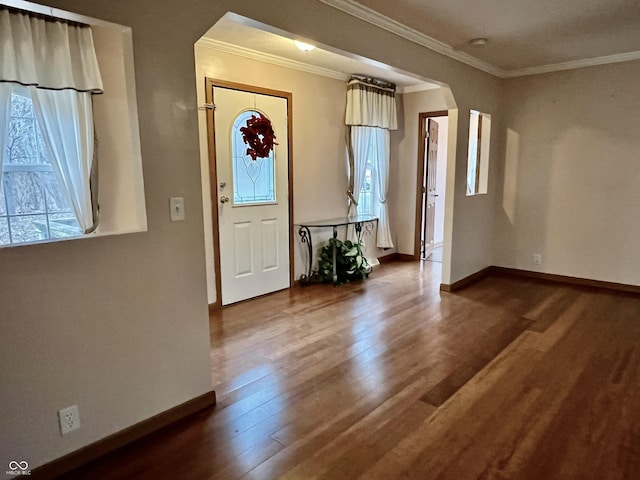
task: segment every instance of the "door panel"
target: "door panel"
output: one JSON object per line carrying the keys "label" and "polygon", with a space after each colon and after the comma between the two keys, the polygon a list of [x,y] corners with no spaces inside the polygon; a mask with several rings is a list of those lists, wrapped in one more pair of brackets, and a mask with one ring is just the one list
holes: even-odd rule
{"label": "door panel", "polygon": [[[222,87],[213,87],[213,99],[216,106],[214,117],[217,187],[221,290],[221,304],[225,305],[290,287],[289,266],[289,232],[287,99]],[[239,128],[246,126],[246,119],[258,111],[270,120],[278,142],[269,158],[258,158],[254,161],[246,152],[247,146],[243,143]]]}
{"label": "door panel", "polygon": [[428,119],[427,126],[426,151],[425,172],[423,182],[423,215],[422,226],[423,224],[421,258],[426,259],[431,255],[434,245],[435,223],[435,211],[437,194],[436,191],[436,177],[438,142],[438,123],[432,119]]}
{"label": "door panel", "polygon": [[253,257],[252,253],[253,249],[252,232],[252,227],[251,222],[240,222],[233,224],[234,231],[233,248],[232,252],[235,258],[235,268],[234,277],[237,278],[253,274]]}
{"label": "door panel", "polygon": [[275,219],[262,220],[263,244],[263,271],[270,271],[278,268],[278,220]]}

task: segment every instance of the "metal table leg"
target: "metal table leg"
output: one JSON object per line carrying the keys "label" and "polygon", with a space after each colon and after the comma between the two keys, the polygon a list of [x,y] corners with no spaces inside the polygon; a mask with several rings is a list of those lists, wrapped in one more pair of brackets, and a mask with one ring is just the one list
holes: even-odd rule
{"label": "metal table leg", "polygon": [[333,273],[332,280],[335,287],[338,283],[337,266],[337,251],[336,247],[337,233],[337,227],[333,225],[333,246],[332,250],[333,256],[333,263],[332,261]]}
{"label": "metal table leg", "polygon": [[308,250],[308,263],[307,274],[302,274],[300,278],[300,283],[309,283],[313,276],[313,272],[312,268],[313,264],[313,251],[312,240],[309,228],[306,226],[301,226],[298,232],[301,242],[307,244]]}

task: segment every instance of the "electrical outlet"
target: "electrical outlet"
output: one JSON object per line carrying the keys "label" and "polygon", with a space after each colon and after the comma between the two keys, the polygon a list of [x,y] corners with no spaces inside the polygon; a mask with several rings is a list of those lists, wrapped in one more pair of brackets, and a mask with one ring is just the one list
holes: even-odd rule
{"label": "electrical outlet", "polygon": [[533,264],[536,265],[541,265],[542,261],[542,255],[540,254],[534,254],[533,259]]}
{"label": "electrical outlet", "polygon": [[78,407],[74,405],[58,411],[58,414],[60,426],[61,435],[65,435],[71,432],[80,428],[80,421]]}

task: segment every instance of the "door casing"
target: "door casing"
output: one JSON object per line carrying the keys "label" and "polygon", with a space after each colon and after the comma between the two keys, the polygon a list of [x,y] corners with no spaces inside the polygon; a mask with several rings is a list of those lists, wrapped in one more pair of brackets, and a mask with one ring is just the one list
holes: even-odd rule
{"label": "door casing", "polygon": [[[273,96],[287,99],[287,105],[288,173],[288,210],[289,232],[289,271],[290,289],[294,284],[294,227],[293,223],[294,215],[293,188],[293,150],[292,117],[293,110],[292,101],[292,93],[205,77],[206,104],[213,104],[213,87],[229,88],[245,92]],[[214,107],[206,110],[207,116],[208,148],[211,212],[212,210],[212,224],[214,248],[214,260],[215,278],[216,300],[212,307],[221,308],[222,287],[220,255],[220,239],[218,197],[218,186],[215,141],[215,124]]]}

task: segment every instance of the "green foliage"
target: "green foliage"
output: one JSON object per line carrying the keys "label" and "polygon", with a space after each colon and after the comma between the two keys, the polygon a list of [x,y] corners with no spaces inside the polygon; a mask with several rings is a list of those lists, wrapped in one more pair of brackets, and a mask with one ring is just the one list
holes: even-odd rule
{"label": "green foliage", "polygon": [[336,245],[336,267],[339,284],[346,283],[355,280],[363,279],[367,277],[371,269],[362,251],[362,245],[349,240],[343,241],[337,239],[331,238],[328,244],[320,248],[318,272],[322,281],[331,282],[333,273],[333,246]]}

